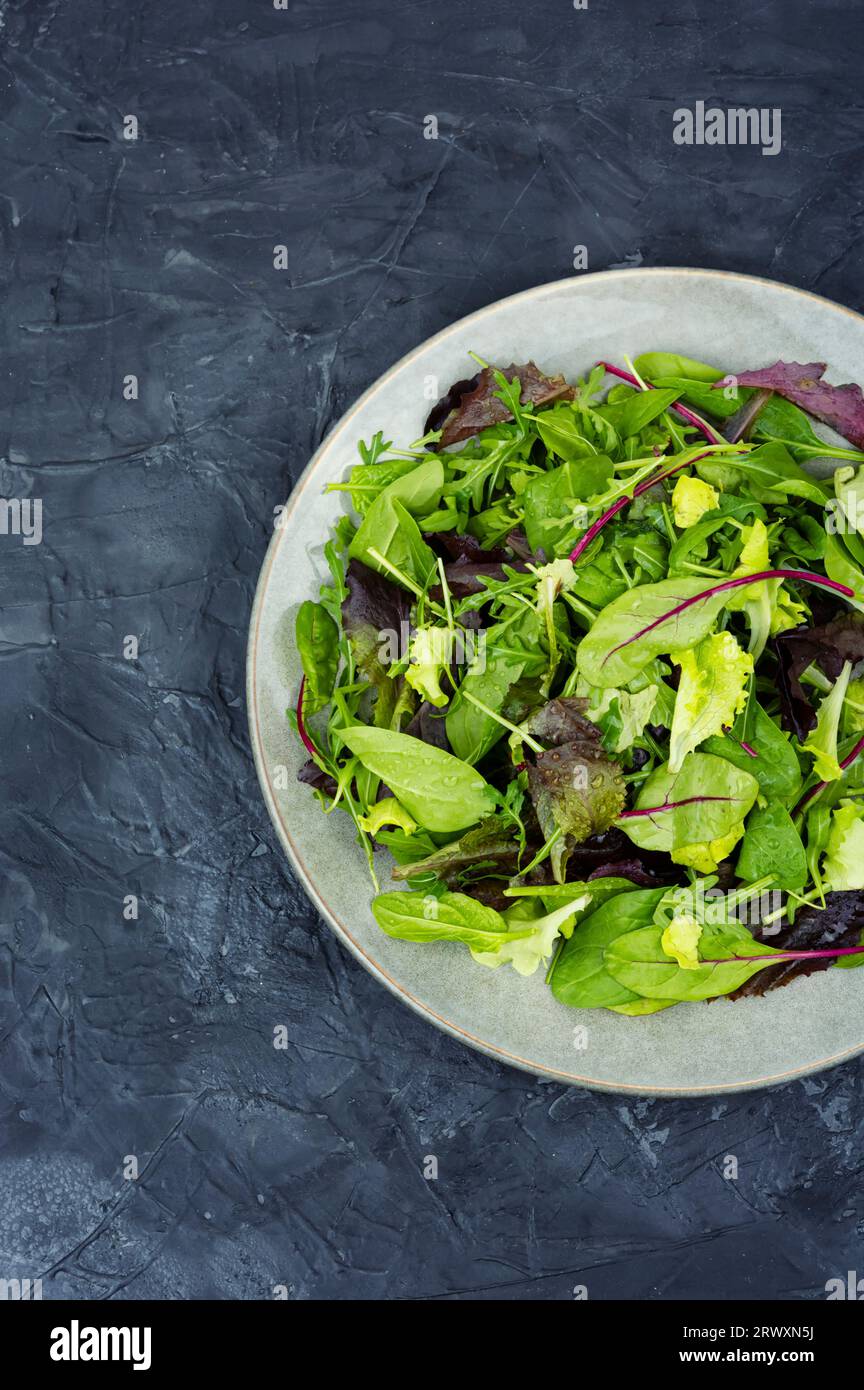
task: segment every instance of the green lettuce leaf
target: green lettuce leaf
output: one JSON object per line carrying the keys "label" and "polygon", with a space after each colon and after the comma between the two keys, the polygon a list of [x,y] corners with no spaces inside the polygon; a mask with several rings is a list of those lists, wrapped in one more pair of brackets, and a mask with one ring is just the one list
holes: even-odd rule
{"label": "green lettuce leaf", "polygon": [[678,479],[673,490],[671,501],[675,525],[681,529],[686,529],[697,524],[706,513],[716,509],[719,501],[719,494],[712,486],[698,477],[681,475]]}
{"label": "green lettuce leaf", "polygon": [[694,648],[673,654],[673,660],[679,665],[681,673],[675,704],[671,729],[669,767],[672,772],[680,771],[685,757],[710,736],[718,735],[725,726],[732,726],[747,702],[747,686],[754,664],[752,656],[743,652],[731,632],[724,631],[706,638]]}
{"label": "green lettuce leaf", "polygon": [[438,708],[448,704],[448,695],[441,689],[440,678],[449,665],[453,650],[452,633],[446,627],[420,627],[411,639],[409,651],[410,660],[405,676],[408,684],[420,694],[422,698]]}
{"label": "green lettuce leaf", "polygon": [[831,813],[831,824],[822,866],[822,880],[825,888],[830,891],[847,891],[864,889],[864,807],[854,802],[837,808]]}

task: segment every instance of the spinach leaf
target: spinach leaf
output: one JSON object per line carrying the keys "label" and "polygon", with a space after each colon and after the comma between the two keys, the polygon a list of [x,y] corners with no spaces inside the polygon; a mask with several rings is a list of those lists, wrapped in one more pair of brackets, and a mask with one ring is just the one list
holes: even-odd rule
{"label": "spinach leaf", "polygon": [[394,482],[417,468],[417,460],[412,458],[393,458],[374,463],[363,463],[355,465],[351,470],[347,483],[327,484],[326,491],[348,491],[354,510],[362,517],[380,494]]}
{"label": "spinach leaf", "polygon": [[[751,725],[745,728],[746,710],[739,715],[728,736],[715,736],[705,740],[701,752],[725,759],[756,778],[763,796],[791,805],[800,790],[802,779],[800,764],[790,740],[755,700]],[[757,757],[752,757],[742,746],[742,740],[755,750]]]}
{"label": "spinach leaf", "polygon": [[744,881],[753,882],[769,875],[773,876],[776,886],[784,891],[802,892],[808,877],[808,868],[804,846],[787,809],[781,802],[773,801],[763,807],[754,809],[748,820],[736,867],[737,876]]}
{"label": "spinach leaf", "polygon": [[451,832],[466,829],[494,811],[499,796],[480,774],[456,757],[408,735],[357,724],[340,731],[340,738],[367,769],[390,789],[418,824],[433,832]]}
{"label": "spinach leaf", "polygon": [[335,686],[339,662],[339,628],[322,604],[307,600],[301,604],[296,617],[296,641],[305,677],[304,702],[304,715],[313,715],[325,707],[330,700]]}
{"label": "spinach leaf", "polygon": [[668,388],[675,389],[679,400],[696,410],[699,414],[711,416],[721,419],[731,418],[753,393],[728,387],[717,391],[711,383],[682,377],[664,376],[653,379],[653,385],[657,388]]}
{"label": "spinach leaf", "polygon": [[667,890],[660,888],[618,894],[591,913],[577,928],[558,956],[551,980],[552,993],[562,1004],[579,1008],[614,1007],[635,1002],[639,994],[613,980],[605,968],[604,953],[607,946],[621,936],[651,923],[654,911]]}
{"label": "spinach leaf", "polygon": [[693,359],[679,354],[659,352],[647,352],[635,358],[634,366],[641,377],[653,381],[657,378],[672,377],[709,383],[721,380],[724,375],[722,371]]}
{"label": "spinach leaf", "polygon": [[[423,589],[436,565],[435,554],[425,542],[414,518],[399,499],[387,489],[371,505],[349,547],[350,556],[405,587]],[[382,563],[369,552],[374,550],[388,563]],[[401,576],[405,576],[410,583],[405,584]]]}
{"label": "spinach leaf", "polygon": [[681,393],[680,389],[674,388],[645,391],[635,391],[611,405],[600,407],[598,411],[615,429],[621,439],[625,439],[640,434],[643,429],[665,412]]}
{"label": "spinach leaf", "polygon": [[[379,926],[389,936],[416,942],[457,941],[483,951],[497,949],[512,935],[501,914],[466,894],[445,893],[428,902],[417,895],[404,892],[392,892],[379,895],[373,900],[372,911]],[[530,936],[532,927],[527,926],[513,936]]]}
{"label": "spinach leaf", "polygon": [[466,944],[477,962],[494,968],[508,962],[519,974],[532,975],[554,949],[559,933],[573,917],[587,906],[590,900],[585,894],[573,893],[570,901],[550,913],[537,917],[534,906],[526,903],[509,910],[506,918],[467,894],[447,892],[421,899],[417,894],[397,893],[378,895],[372,903],[373,913],[380,927],[390,936],[417,942],[454,941]]}
{"label": "spinach leaf", "polygon": [[627,1016],[636,1017],[650,1015],[673,1006],[679,1001],[673,999],[665,1000],[659,1000],[647,998],[636,998],[631,1002],[620,1005],[610,1006],[611,1011]]}

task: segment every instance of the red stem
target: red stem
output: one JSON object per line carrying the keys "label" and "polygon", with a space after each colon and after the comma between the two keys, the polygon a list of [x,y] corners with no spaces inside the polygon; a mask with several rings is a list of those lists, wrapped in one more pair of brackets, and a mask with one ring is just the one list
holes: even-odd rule
{"label": "red stem", "polygon": [[[709,424],[681,404],[674,404],[671,408],[684,419],[698,428],[712,444],[721,444],[727,442],[724,438],[716,433]],[[643,386],[635,376],[605,361],[600,361],[595,365],[602,366],[608,373],[625,381],[641,390]],[[656,389],[649,383],[644,383],[648,390]]]}
{"label": "red stem", "polygon": [[816,951],[797,951],[784,952],[773,955],[769,958],[764,955],[752,956],[738,956],[716,959],[706,959],[700,963],[722,964],[737,960],[747,962],[764,961],[768,960],[772,964],[781,962],[785,960],[831,958],[864,952],[864,946],[860,945],[855,947]]}
{"label": "red stem", "polygon": [[305,673],[301,680],[296,710],[298,732],[305,747],[310,756],[317,762],[320,755],[306,730],[303,715],[303,701],[305,690],[306,679]]}
{"label": "red stem", "polygon": [[[797,815],[812,798],[823,790],[828,785],[828,781],[820,781],[804,794],[795,808],[792,814]],[[840,762],[839,767],[844,770],[853,763],[864,749],[864,736],[855,745],[845,759]]]}
{"label": "red stem", "polygon": [[[710,451],[706,451],[691,458],[678,462],[671,467],[649,477],[636,486],[632,493],[621,498],[590,526],[569,556],[571,562],[575,562],[603,527],[626,505],[682,468],[690,465],[704,458],[712,456]],[[741,450],[731,452],[747,452]]]}
{"label": "red stem", "polygon": [[706,796],[697,795],[674,802],[669,802],[653,807],[624,812],[619,815],[618,820],[628,818],[646,816],[675,809],[689,804],[711,802],[728,802],[742,799],[739,798],[705,795]]}

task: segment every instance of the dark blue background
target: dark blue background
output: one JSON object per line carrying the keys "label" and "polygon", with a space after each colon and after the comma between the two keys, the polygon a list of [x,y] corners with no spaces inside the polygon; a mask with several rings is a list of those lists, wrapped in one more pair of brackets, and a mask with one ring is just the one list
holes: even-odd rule
{"label": "dark blue background", "polygon": [[[580,12],[567,0],[291,0],[288,13],[263,0],[47,0],[1,4],[0,199],[2,306],[0,494],[44,499],[44,543],[0,535],[0,1277],[43,1275],[46,1297],[267,1299],[279,1283],[300,1299],[473,1298],[568,1299],[580,1283],[597,1299],[824,1297],[825,1280],[861,1267],[862,1069],[858,1063],[768,1093],[687,1102],[611,1098],[540,1083],[469,1052],[414,1017],[364,974],[323,925],[293,881],[260,798],[250,759],[243,694],[246,623],[275,508],[341,411],[400,355],[458,316],[516,290],[571,273],[574,244],[588,246],[589,269],[645,263],[724,267],[767,275],[861,307],[862,12],[856,0],[592,1]],[[678,148],[671,139],[673,109],[697,101],[782,108],[784,150]],[[123,920],[125,895],[140,897],[139,921]],[[139,400],[123,400],[123,377],[139,376]],[[138,1156],[139,1181],[123,1181],[124,1156]],[[140,638],[139,660],[123,659],[124,636]],[[288,246],[289,270],[273,270],[276,244]],[[423,1180],[424,1156],[438,1157],[438,1181]],[[439,140],[422,138],[427,114],[439,117]],[[139,118],[138,141],[122,138],[127,114]],[[738,1157],[738,1181],[723,1178],[725,1156]],[[278,1023],[288,1028],[288,1050],[271,1045]]]}

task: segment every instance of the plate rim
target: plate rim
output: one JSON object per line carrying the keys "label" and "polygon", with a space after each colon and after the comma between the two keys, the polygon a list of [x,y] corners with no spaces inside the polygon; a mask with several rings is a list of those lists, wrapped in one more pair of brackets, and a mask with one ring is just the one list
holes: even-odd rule
{"label": "plate rim", "polygon": [[[270,579],[278,549],[288,530],[279,524],[269,542],[258,577],[250,617],[246,659],[246,698],[248,727],[255,768],[267,811],[281,843],[311,903],[350,952],[377,981],[421,1018],[472,1049],[542,1080],[606,1093],[686,1098],[759,1090],[826,1070],[862,1053],[864,1040],[840,1052],[785,1071],[755,1078],[696,1086],[662,1086],[604,1080],[561,1070],[522,1057],[474,1035],[439,1014],[397,981],[363,948],[324,897],[305,864],[279,809],[266,766],[257,698],[257,665],[258,637]],[[280,513],[280,523],[292,516],[324,457],[339,436],[346,431],[361,408],[416,357],[471,322],[479,322],[505,305],[560,292],[565,286],[574,289],[592,281],[677,276],[709,277],[765,286],[833,308],[864,324],[864,314],[824,296],[766,277],[741,272],[699,267],[653,266],[598,271],[542,283],[498,299],[446,325],[401,356],[349,406],[325,436],[298,477]]]}

